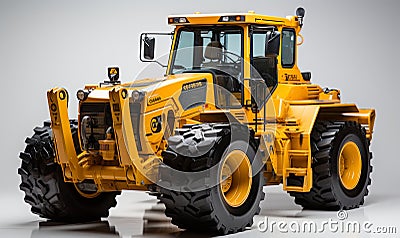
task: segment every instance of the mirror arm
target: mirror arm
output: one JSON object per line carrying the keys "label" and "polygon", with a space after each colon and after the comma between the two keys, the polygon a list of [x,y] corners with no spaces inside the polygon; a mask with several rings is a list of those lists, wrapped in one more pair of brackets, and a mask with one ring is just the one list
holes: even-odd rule
{"label": "mirror arm", "polygon": [[154,62],[161,66],[162,67],[167,67],[167,65],[163,65],[163,64],[156,60],[148,60],[143,58],[142,55],[143,43],[147,44],[144,39],[146,39],[143,37],[146,37],[148,35],[168,35],[172,36],[174,35],[174,31],[167,33],[158,32],[160,33],[141,33],[140,38],[140,43],[139,58],[141,62]]}
{"label": "mirror arm", "polygon": [[163,64],[156,60],[151,61],[154,62],[161,66],[162,67],[166,68],[167,66],[168,65],[163,65]]}

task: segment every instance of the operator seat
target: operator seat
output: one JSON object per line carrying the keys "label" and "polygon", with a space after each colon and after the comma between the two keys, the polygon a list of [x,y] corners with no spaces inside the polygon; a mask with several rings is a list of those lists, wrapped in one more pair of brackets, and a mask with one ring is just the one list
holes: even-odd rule
{"label": "operator seat", "polygon": [[222,57],[222,44],[218,41],[210,41],[212,42],[208,43],[205,49],[204,56],[205,59],[209,60],[208,62],[204,62],[203,65],[203,66],[208,67],[215,67],[221,61]]}
{"label": "operator seat", "polygon": [[[210,61],[204,62],[201,66],[208,68],[218,69],[218,65],[222,64],[221,63],[222,57],[222,44],[218,41],[210,41],[212,42],[208,43],[205,49],[204,54],[204,58]],[[224,73],[225,74],[220,74],[216,75],[215,83],[231,92],[237,92],[240,90],[240,86],[237,81],[231,75]]]}

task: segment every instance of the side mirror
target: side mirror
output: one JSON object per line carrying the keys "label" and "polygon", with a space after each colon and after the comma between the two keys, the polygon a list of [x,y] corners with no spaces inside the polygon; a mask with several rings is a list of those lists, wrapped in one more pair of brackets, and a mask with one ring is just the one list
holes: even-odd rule
{"label": "side mirror", "polygon": [[152,60],[154,59],[155,45],[155,38],[153,37],[149,37],[145,36],[143,40],[144,42],[144,46],[143,53],[144,59],[148,60]]}
{"label": "side mirror", "polygon": [[[172,33],[141,33],[140,38],[139,43],[140,41],[139,57],[140,61],[145,62],[154,62],[158,64],[163,67],[167,67],[168,66],[161,63],[156,59],[154,58],[158,58],[155,54],[155,38],[159,36],[173,36],[174,32],[170,32]],[[163,44],[160,45],[163,46]],[[158,50],[157,53],[159,52]]]}
{"label": "side mirror", "polygon": [[272,55],[276,56],[279,55],[280,43],[280,33],[276,31],[268,31],[266,37],[267,37],[265,49],[265,55]]}

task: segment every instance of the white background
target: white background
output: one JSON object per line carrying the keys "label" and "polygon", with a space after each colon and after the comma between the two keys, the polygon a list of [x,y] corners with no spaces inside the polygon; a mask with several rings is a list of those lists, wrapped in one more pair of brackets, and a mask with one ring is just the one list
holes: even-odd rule
{"label": "white background", "polygon": [[312,70],[312,81],[323,86],[341,89],[343,102],[355,102],[361,107],[376,109],[377,116],[374,137],[371,148],[374,153],[371,193],[377,200],[389,197],[397,198],[400,193],[398,188],[400,160],[398,151],[399,145],[399,124],[400,109],[398,95],[400,89],[399,64],[400,55],[398,17],[400,2],[395,0],[370,1],[356,0],[305,1],[259,0],[239,1],[199,0],[140,1],[126,0],[112,1],[96,0],[76,1],[44,0],[38,1],[0,0],[0,63],[1,89],[0,143],[1,155],[0,176],[1,197],[12,203],[3,205],[6,212],[15,213],[12,207],[20,207],[29,210],[23,201],[23,195],[18,189],[19,180],[17,169],[20,163],[18,155],[24,148],[24,139],[32,134],[32,129],[48,117],[46,91],[55,86],[61,86],[70,90],[70,117],[76,116],[76,107],[75,92],[87,83],[97,83],[106,79],[106,68],[111,65],[119,65],[121,72],[121,80],[125,82],[134,80],[147,65],[138,60],[139,36],[141,32],[173,31],[167,24],[167,15],[184,13],[245,12],[252,9],[261,14],[281,16],[293,15],[297,6],[303,6],[306,10],[305,24],[302,31],[305,41],[299,50],[298,65],[303,71]]}

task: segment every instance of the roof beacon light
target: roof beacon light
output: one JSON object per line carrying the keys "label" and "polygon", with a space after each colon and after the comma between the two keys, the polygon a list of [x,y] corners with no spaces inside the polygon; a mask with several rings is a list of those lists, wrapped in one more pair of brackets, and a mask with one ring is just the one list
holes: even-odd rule
{"label": "roof beacon light", "polygon": [[296,11],[296,15],[298,18],[300,27],[304,26],[303,25],[303,21],[305,14],[305,9],[301,7],[298,7]]}

